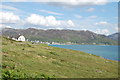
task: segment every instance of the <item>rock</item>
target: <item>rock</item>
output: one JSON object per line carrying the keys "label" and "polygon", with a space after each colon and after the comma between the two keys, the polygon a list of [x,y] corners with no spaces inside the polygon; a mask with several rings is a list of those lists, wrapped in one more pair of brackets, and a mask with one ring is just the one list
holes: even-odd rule
{"label": "rock", "polygon": [[103,72],[99,70],[95,70],[97,71],[96,72],[101,73]]}

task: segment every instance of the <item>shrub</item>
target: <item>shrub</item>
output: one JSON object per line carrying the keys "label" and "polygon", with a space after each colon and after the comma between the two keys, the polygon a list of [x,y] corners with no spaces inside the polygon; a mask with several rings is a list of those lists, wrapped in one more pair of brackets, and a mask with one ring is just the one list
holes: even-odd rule
{"label": "shrub", "polygon": [[59,55],[54,52],[48,52],[53,55]]}
{"label": "shrub", "polygon": [[24,48],[21,50],[26,50]]}
{"label": "shrub", "polygon": [[48,79],[46,80],[50,80],[50,77],[44,74],[41,74],[41,77],[46,78]]}
{"label": "shrub", "polygon": [[15,80],[21,78],[28,78],[33,77],[29,75],[21,72],[20,71],[8,70],[3,70],[2,72],[2,76],[3,80]]}

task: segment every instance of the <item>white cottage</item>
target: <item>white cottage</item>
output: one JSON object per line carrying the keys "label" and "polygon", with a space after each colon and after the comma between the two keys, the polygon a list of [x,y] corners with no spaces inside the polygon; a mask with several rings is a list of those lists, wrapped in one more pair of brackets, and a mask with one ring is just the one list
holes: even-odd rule
{"label": "white cottage", "polygon": [[24,36],[19,34],[19,36],[10,37],[14,40],[19,41],[25,41],[25,37]]}
{"label": "white cottage", "polygon": [[20,41],[25,41],[25,37],[22,35],[20,36],[19,36],[17,40]]}

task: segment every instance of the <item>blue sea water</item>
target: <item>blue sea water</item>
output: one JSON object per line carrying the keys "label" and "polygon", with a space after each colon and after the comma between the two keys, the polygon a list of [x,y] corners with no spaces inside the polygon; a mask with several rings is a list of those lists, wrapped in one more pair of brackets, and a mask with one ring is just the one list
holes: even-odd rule
{"label": "blue sea water", "polygon": [[112,60],[117,60],[118,62],[118,46],[106,45],[48,45],[50,46],[62,48],[76,50],[81,51],[92,54],[103,57],[104,58]]}

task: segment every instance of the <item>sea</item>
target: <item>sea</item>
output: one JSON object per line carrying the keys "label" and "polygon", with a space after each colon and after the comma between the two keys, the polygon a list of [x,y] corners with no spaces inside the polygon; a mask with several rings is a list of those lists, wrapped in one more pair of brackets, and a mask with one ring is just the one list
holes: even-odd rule
{"label": "sea", "polygon": [[107,59],[119,61],[118,57],[119,51],[118,50],[120,47],[120,46],[106,45],[48,45],[50,46],[62,48],[75,50],[85,52],[90,54],[94,54],[95,55],[100,56]]}

